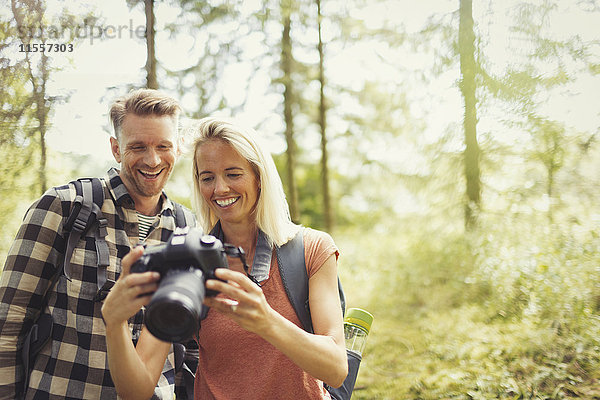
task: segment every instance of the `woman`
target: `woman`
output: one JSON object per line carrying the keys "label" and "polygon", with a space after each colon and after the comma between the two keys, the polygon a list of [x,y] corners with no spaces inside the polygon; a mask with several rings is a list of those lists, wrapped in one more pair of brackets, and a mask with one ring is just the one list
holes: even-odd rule
{"label": "woman", "polygon": [[[309,302],[315,335],[304,331],[285,293],[273,247],[283,245],[296,235],[301,228],[291,222],[281,182],[271,156],[259,145],[254,132],[227,121],[209,118],[199,122],[195,139],[193,167],[195,206],[200,226],[228,243],[242,247],[252,264],[250,274],[260,285],[250,279],[239,262],[230,259],[230,269],[218,269],[216,275],[221,280],[207,280],[206,287],[221,293],[216,297],[206,297],[205,304],[211,308],[198,334],[199,362],[195,384],[195,399],[209,399],[330,398],[322,384],[339,387],[348,373],[337,284],[337,258],[339,253],[329,234],[309,229],[303,229],[306,262],[309,279]],[[144,330],[135,349],[126,328],[128,318],[151,298],[138,295],[156,290],[159,276],[152,272],[128,275],[129,267],[143,252],[137,247],[123,261],[123,273],[107,298],[102,309],[106,324],[109,364],[114,383],[122,398],[150,398],[170,347]]]}

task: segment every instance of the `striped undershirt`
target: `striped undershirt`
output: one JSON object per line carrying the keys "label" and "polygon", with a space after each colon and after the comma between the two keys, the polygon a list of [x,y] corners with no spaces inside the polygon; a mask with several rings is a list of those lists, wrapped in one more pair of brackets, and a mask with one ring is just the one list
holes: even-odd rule
{"label": "striped undershirt", "polygon": [[136,212],[138,217],[139,227],[139,241],[142,242],[147,238],[150,229],[156,220],[158,216],[147,216],[140,213]]}

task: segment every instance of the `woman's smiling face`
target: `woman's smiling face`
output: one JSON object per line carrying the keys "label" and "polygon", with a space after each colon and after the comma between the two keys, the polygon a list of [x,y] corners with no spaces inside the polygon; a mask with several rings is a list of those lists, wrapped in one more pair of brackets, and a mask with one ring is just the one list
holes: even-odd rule
{"label": "woman's smiling face", "polygon": [[259,180],[250,163],[243,157],[227,142],[217,139],[212,139],[201,145],[197,150],[195,155],[197,163],[199,182],[203,199],[208,203],[210,208],[217,218],[224,224],[255,223],[255,210],[259,194]]}

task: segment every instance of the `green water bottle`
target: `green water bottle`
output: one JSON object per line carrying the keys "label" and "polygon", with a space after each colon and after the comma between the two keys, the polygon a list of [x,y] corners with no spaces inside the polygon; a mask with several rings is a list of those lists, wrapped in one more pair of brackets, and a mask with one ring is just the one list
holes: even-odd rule
{"label": "green water bottle", "polygon": [[344,319],[344,332],[346,345],[346,349],[354,352],[362,356],[366,343],[367,337],[370,331],[373,320],[373,315],[366,311],[358,308],[350,308],[347,312]]}

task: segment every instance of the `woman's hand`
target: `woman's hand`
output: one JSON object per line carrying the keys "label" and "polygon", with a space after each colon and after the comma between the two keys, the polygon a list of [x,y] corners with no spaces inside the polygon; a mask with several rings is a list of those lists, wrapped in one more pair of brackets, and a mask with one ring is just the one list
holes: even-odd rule
{"label": "woman's hand", "polygon": [[107,326],[116,326],[125,322],[139,311],[142,306],[148,304],[154,291],[158,289],[158,281],[161,275],[157,272],[150,272],[130,274],[131,265],[140,258],[143,253],[143,247],[139,246],[130,251],[122,260],[122,271],[119,278],[107,296],[102,307],[102,315]]}
{"label": "woman's hand", "polygon": [[226,282],[212,279],[206,281],[206,288],[220,292],[221,295],[214,297],[205,297],[204,304],[212,308],[229,317],[243,328],[248,331],[262,335],[268,329],[272,327],[272,321],[276,313],[268,304],[261,288],[253,282],[243,273],[225,268],[217,268],[215,272],[216,277]]}

